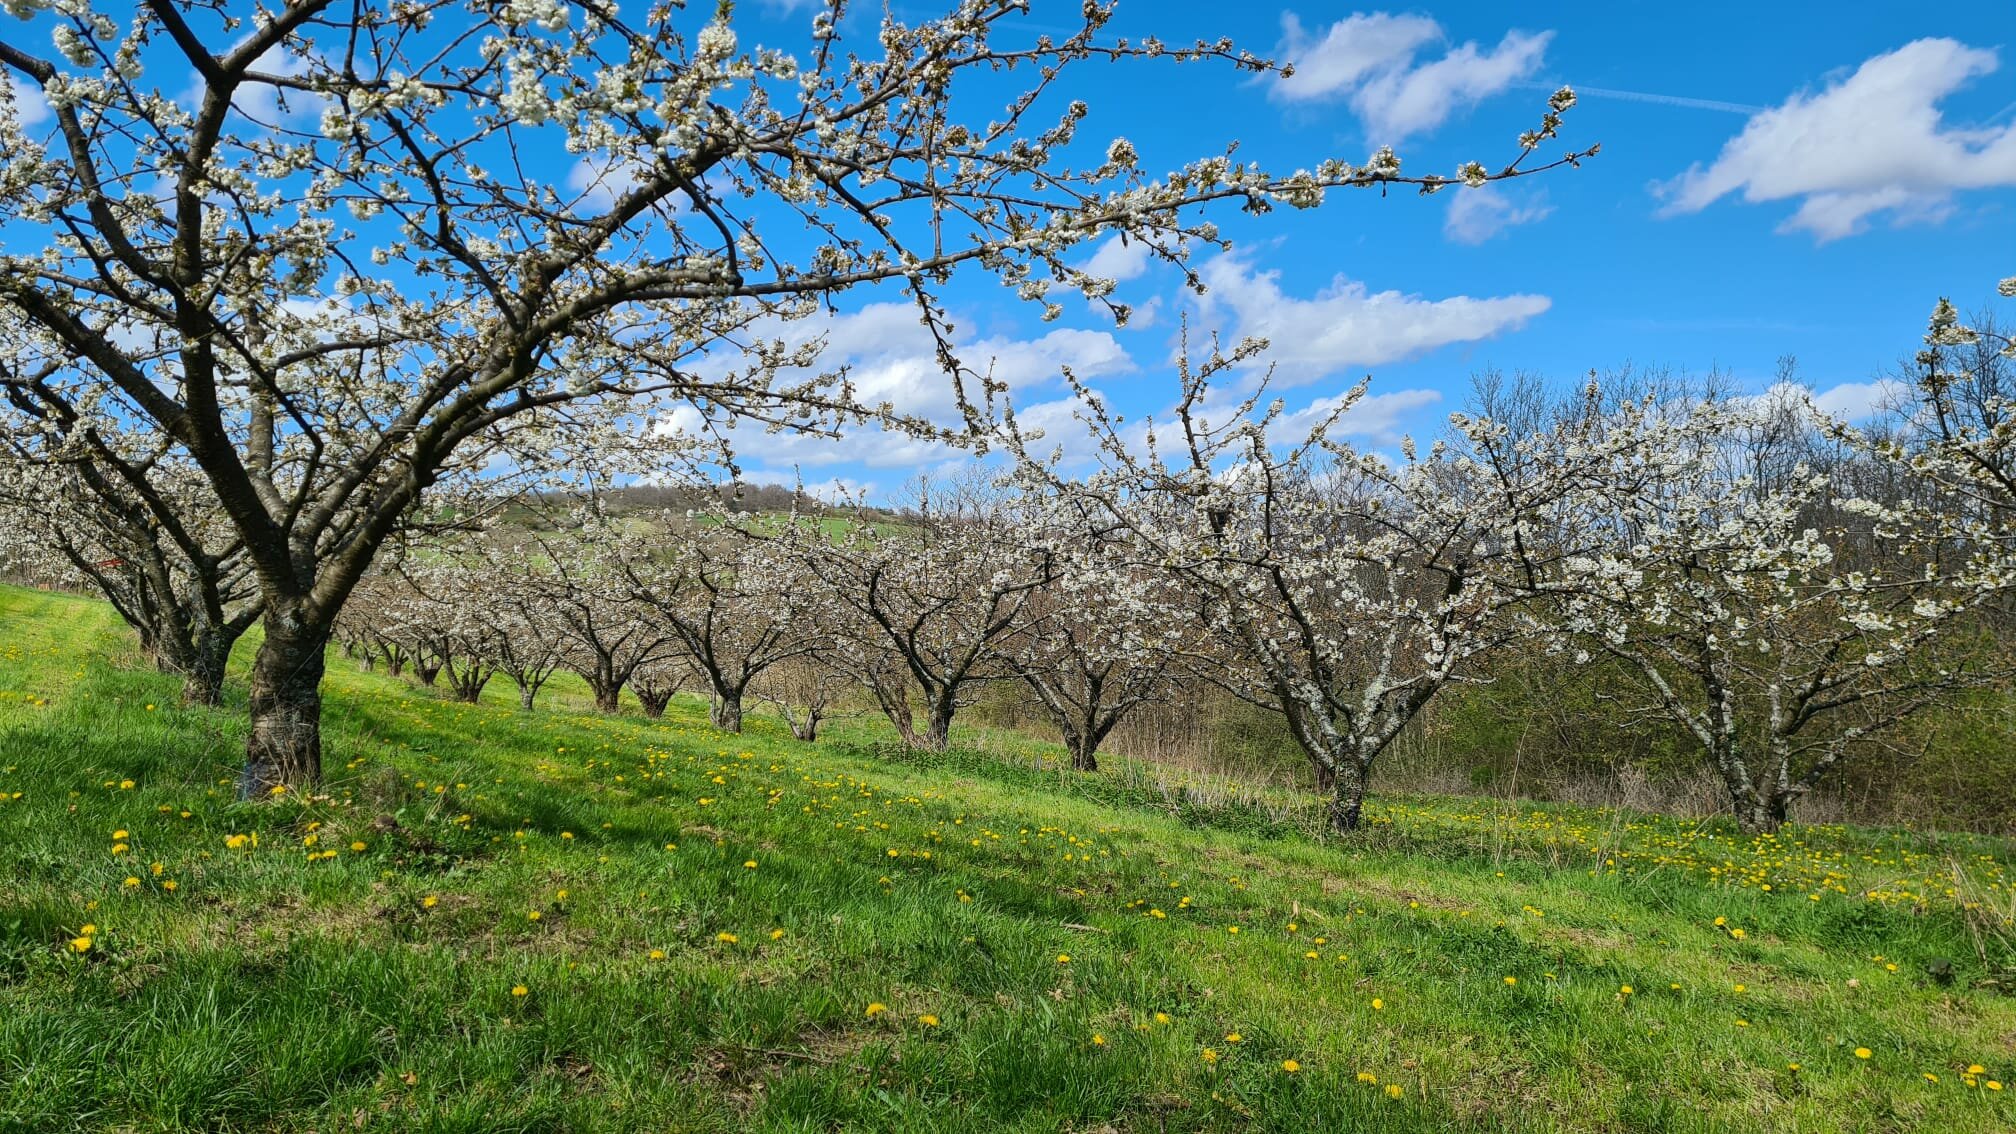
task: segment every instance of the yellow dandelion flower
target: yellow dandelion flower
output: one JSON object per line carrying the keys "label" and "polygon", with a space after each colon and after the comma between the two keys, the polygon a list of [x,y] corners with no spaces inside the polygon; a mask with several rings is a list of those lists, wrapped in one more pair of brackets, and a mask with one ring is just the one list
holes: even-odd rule
{"label": "yellow dandelion flower", "polygon": [[1864,1060],[1870,1059],[1873,1053],[1867,1047],[1857,1047],[1853,1053],[1856,1058]]}
{"label": "yellow dandelion flower", "polygon": [[1091,1038],[1091,1043],[1095,1046],[1104,1047],[1107,1042],[1104,1036],[1095,1032]]}
{"label": "yellow dandelion flower", "polygon": [[137,877],[133,876],[129,876],[123,881],[122,886],[126,888],[136,888],[141,884],[141,880]]}
{"label": "yellow dandelion flower", "polygon": [[1396,1100],[1402,1097],[1404,1093],[1403,1087],[1398,1084],[1389,1084],[1383,1089],[1388,1097]]}
{"label": "yellow dandelion flower", "polygon": [[1061,965],[1070,963],[1072,959],[1068,953],[1060,953],[1056,958],[1056,963]]}
{"label": "yellow dandelion flower", "polygon": [[1363,1083],[1376,1085],[1378,1082],[1378,1077],[1374,1073],[1362,1071],[1356,1074],[1356,1081]]}
{"label": "yellow dandelion flower", "polygon": [[739,937],[733,933],[725,932],[721,932],[716,934],[716,940],[721,943],[728,944],[734,944],[739,943]]}
{"label": "yellow dandelion flower", "polygon": [[540,910],[532,910],[527,913],[528,920],[533,921],[537,921],[542,919],[543,915]]}
{"label": "yellow dandelion flower", "polygon": [[527,996],[529,993],[528,987],[522,985],[515,985],[511,990],[511,995],[520,998]]}
{"label": "yellow dandelion flower", "polygon": [[85,953],[91,950],[93,946],[93,938],[89,936],[80,936],[70,940],[70,946],[73,951],[79,953]]}
{"label": "yellow dandelion flower", "polygon": [[1301,1070],[1301,1066],[1299,1062],[1291,1058],[1283,1060],[1281,1066],[1283,1071],[1292,1074],[1297,1073]]}
{"label": "yellow dandelion flower", "polygon": [[933,1014],[920,1014],[917,1019],[919,1023],[926,1027],[938,1027],[941,1022],[939,1017]]}
{"label": "yellow dandelion flower", "polygon": [[1218,1061],[1219,1055],[1216,1049],[1207,1047],[1202,1049],[1201,1056],[1203,1062],[1207,1064],[1214,1064]]}
{"label": "yellow dandelion flower", "polygon": [[1503,979],[1503,983],[1508,987],[1517,985],[1519,979],[1515,976],[1505,976]]}

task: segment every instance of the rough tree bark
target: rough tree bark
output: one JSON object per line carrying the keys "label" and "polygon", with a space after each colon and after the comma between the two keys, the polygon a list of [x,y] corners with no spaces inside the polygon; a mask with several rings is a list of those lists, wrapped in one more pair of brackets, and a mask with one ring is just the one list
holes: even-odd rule
{"label": "rough tree bark", "polygon": [[269,603],[264,619],[265,638],[252,664],[249,704],[251,727],[247,743],[247,763],[240,789],[246,798],[264,798],[276,787],[306,785],[319,782],[321,774],[320,687],[331,628],[327,620],[309,621],[287,606]]}

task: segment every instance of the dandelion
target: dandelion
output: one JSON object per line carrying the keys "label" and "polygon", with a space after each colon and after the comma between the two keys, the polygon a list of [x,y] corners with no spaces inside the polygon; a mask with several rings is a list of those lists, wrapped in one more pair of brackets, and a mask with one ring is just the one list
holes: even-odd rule
{"label": "dandelion", "polygon": [[139,887],[141,883],[140,878],[133,876],[128,876],[122,883],[123,887],[130,889]]}
{"label": "dandelion", "polygon": [[164,891],[173,892],[179,889],[178,883],[173,880],[166,880],[161,885]]}
{"label": "dandelion", "polygon": [[115,841],[129,839],[129,831],[122,829],[113,831],[112,837]]}
{"label": "dandelion", "polygon": [[1167,1025],[1172,1022],[1172,1018],[1168,1013],[1157,1011],[1153,1017],[1155,1023],[1162,1025]]}
{"label": "dandelion", "polygon": [[1398,1084],[1388,1084],[1384,1089],[1385,1093],[1389,1098],[1395,1099],[1399,1099],[1404,1095],[1404,1090],[1402,1086]]}
{"label": "dandelion", "polygon": [[727,932],[721,932],[716,935],[716,941],[725,944],[735,944],[739,943],[739,937],[733,933]]}
{"label": "dandelion", "polygon": [[780,928],[770,931],[769,936],[772,941],[781,940],[785,935],[785,931]]}
{"label": "dandelion", "polygon": [[665,951],[661,949],[651,949],[648,954],[648,959],[655,961],[664,960],[667,955]]}
{"label": "dandelion", "polygon": [[922,1026],[935,1028],[939,1026],[941,1022],[939,1017],[933,1014],[920,1014],[917,1019]]}
{"label": "dandelion", "polygon": [[1929,1082],[1935,1084],[1939,1082],[1939,1077],[1935,1074],[1927,1072],[1928,1073],[1922,1073],[1922,1077]]}
{"label": "dandelion", "polygon": [[1864,1060],[1870,1059],[1873,1054],[1871,1050],[1865,1047],[1857,1047],[1853,1053],[1856,1058]]}
{"label": "dandelion", "polygon": [[1225,1042],[1229,1044],[1237,1044],[1242,1042],[1243,1036],[1237,1032],[1230,1032],[1225,1037]]}
{"label": "dandelion", "polygon": [[1977,1064],[1971,1064],[1967,1069],[1967,1074],[1974,1075],[1980,1075],[1986,1072],[1984,1066]]}
{"label": "dandelion", "polygon": [[1508,975],[1503,978],[1503,983],[1509,987],[1518,985],[1518,977]]}
{"label": "dandelion", "polygon": [[70,946],[73,951],[81,954],[88,952],[92,949],[94,940],[91,936],[80,936],[70,940]]}
{"label": "dandelion", "polygon": [[130,848],[127,843],[122,842],[115,843],[111,849],[111,853],[115,855],[119,855],[127,853]]}
{"label": "dandelion", "polygon": [[1101,1047],[1106,1046],[1107,1041],[1103,1035],[1095,1032],[1091,1038],[1091,1042],[1094,1046]]}
{"label": "dandelion", "polygon": [[428,895],[422,898],[422,903],[423,908],[435,908],[438,904],[438,897],[434,895]]}
{"label": "dandelion", "polygon": [[1060,965],[1069,964],[1073,958],[1067,953],[1060,953],[1056,958],[1056,963]]}
{"label": "dandelion", "polygon": [[235,850],[244,848],[248,842],[248,836],[241,834],[228,835],[225,841],[226,848]]}
{"label": "dandelion", "polygon": [[511,990],[511,995],[516,998],[523,998],[529,994],[528,988],[521,984],[514,986]]}
{"label": "dandelion", "polygon": [[1219,1054],[1217,1050],[1213,1048],[1207,1047],[1202,1049],[1201,1056],[1202,1061],[1208,1065],[1216,1063],[1219,1058]]}
{"label": "dandelion", "polygon": [[758,864],[756,860],[751,859],[744,862],[744,868],[753,870],[758,868]]}
{"label": "dandelion", "polygon": [[1620,986],[1619,995],[1624,997],[1628,997],[1634,994],[1634,989],[1630,984]]}
{"label": "dandelion", "polygon": [[1993,1079],[1985,1081],[1984,1085],[1988,1090],[1998,1092],[2003,1089],[2003,1084],[1999,1081]]}
{"label": "dandelion", "polygon": [[1370,1007],[1376,1011],[1383,1011],[1384,1005],[1383,999],[1375,998],[1370,1001]]}
{"label": "dandelion", "polygon": [[1375,1073],[1361,1071],[1356,1074],[1356,1081],[1363,1083],[1375,1085],[1378,1083],[1378,1078]]}
{"label": "dandelion", "polygon": [[356,853],[363,853],[367,848],[367,844],[360,840],[351,842],[350,849]]}
{"label": "dandelion", "polygon": [[1291,1074],[1298,1073],[1301,1069],[1301,1064],[1296,1060],[1291,1058],[1283,1060],[1281,1066],[1283,1071]]}
{"label": "dandelion", "polygon": [[536,922],[542,919],[543,915],[540,910],[532,910],[527,913],[528,920]]}

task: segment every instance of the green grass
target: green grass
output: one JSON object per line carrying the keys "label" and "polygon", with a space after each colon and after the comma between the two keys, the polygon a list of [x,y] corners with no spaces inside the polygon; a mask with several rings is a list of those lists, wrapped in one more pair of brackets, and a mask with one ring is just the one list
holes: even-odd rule
{"label": "green grass", "polygon": [[2016,1065],[2009,847],[1999,842],[1837,828],[1796,829],[1763,843],[1653,817],[1448,798],[1377,798],[1372,830],[1348,844],[1316,837],[1310,801],[1165,778],[1134,764],[1094,777],[1051,770],[1041,751],[891,758],[862,724],[811,747],[761,717],[740,737],[713,732],[690,702],[661,722],[587,715],[567,689],[529,716],[501,703],[462,707],[332,658],[326,796],[243,804],[232,799],[241,712],[176,706],[176,682],[136,667],[127,637],[96,603],[0,587],[0,1130],[793,1131],[1643,1130],[2008,1131],[2016,1126]]}

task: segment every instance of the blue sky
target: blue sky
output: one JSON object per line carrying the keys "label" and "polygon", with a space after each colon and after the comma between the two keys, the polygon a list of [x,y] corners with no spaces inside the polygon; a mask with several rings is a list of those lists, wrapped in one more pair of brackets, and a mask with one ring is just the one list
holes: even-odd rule
{"label": "blue sky", "polygon": [[[1234,251],[1195,255],[1209,295],[1187,293],[1174,270],[1112,243],[1085,254],[1138,314],[1126,329],[1075,296],[1054,323],[980,271],[958,277],[947,291],[965,362],[1008,380],[1024,418],[1076,438],[1059,369],[1069,365],[1133,420],[1168,409],[1177,329],[1186,317],[1194,335],[1265,335],[1289,409],[1310,412],[1369,374],[1372,394],[1345,423],[1363,446],[1390,450],[1402,432],[1435,435],[1481,369],[1534,372],[1560,383],[1626,364],[1725,373],[1760,391],[1787,353],[1826,407],[1852,416],[1872,403],[1879,374],[1913,349],[1934,299],[1947,294],[1966,309],[1990,303],[1998,279],[2016,274],[2016,7],[2007,0],[1901,3],[1473,3],[1385,9],[1303,3],[1123,0],[1108,37],[1156,35],[1172,44],[1222,37],[1298,68],[1286,82],[1209,64],[1074,64],[1033,121],[1050,121],[1068,98],[1091,106],[1076,146],[1101,155],[1111,138],[1129,138],[1152,173],[1238,147],[1237,156],[1280,174],[1336,157],[1356,163],[1390,142],[1410,173],[1452,173],[1469,159],[1500,167],[1560,84],[1581,92],[1561,138],[1538,157],[1602,142],[1603,152],[1580,169],[1432,197],[1341,191],[1319,210],[1215,214]],[[843,293],[836,315],[769,329],[784,338],[827,340],[827,364],[846,363],[864,396],[954,421],[953,395],[905,298],[890,288]],[[933,446],[869,433],[835,442],[744,430],[733,439],[752,479],[869,485],[873,496],[961,457]],[[732,17],[741,47],[778,46],[807,60],[814,0],[738,0]],[[1080,0],[1032,0],[1028,16],[1006,21],[1003,46],[1073,30]],[[981,122],[1020,88],[1021,74],[957,91],[960,117]],[[536,171],[582,191],[608,164],[557,150]],[[186,63],[156,44],[148,75],[170,97],[189,97]],[[882,4],[863,0],[842,26],[845,40],[870,54]],[[0,24],[29,47],[47,43],[54,15]],[[943,12],[933,0],[890,0],[897,17],[915,22]],[[696,31],[717,9],[698,0],[675,17]],[[290,110],[296,128],[313,130],[313,103]],[[29,100],[25,117],[46,131],[49,114]]]}
{"label": "blue sky", "polygon": [[[1200,304],[1159,264],[1121,282],[1119,294],[1148,316],[1119,331],[1078,302],[1054,325],[982,278],[954,285],[954,305],[971,327],[970,361],[999,357],[1025,407],[1055,401],[1054,363],[1071,362],[1131,416],[1167,406],[1177,314],[1187,310],[1194,330],[1268,335],[1291,409],[1330,397],[1369,373],[1375,397],[1353,423],[1366,446],[1389,446],[1398,432],[1435,433],[1478,369],[1530,370],[1560,381],[1626,363],[1727,372],[1754,389],[1768,385],[1779,355],[1797,355],[1801,377],[1844,413],[1868,402],[1867,385],[1913,347],[1933,300],[1944,293],[1968,308],[1992,301],[1996,280],[2016,273],[2016,8],[1997,0],[1942,5],[1579,3],[1539,6],[1477,3],[1380,10],[1315,4],[1123,3],[1113,33],[1178,41],[1223,35],[1301,69],[1287,84],[1238,77],[1223,69],[1086,65],[1067,94],[1092,104],[1087,136],[1134,140],[1148,168],[1172,167],[1237,138],[1242,156],[1288,170],[1334,155],[1356,161],[1390,140],[1410,171],[1452,171],[1465,159],[1500,165],[1559,83],[1582,90],[1563,142],[1604,147],[1588,165],[1479,193],[1337,195],[1320,210],[1218,218],[1238,248],[1230,258],[1198,258],[1214,289]],[[840,446],[750,437],[743,454],[752,471],[889,486],[935,459],[927,450],[878,438]],[[828,328],[836,352],[907,406],[936,404],[927,360],[907,356],[904,311],[873,308]],[[794,25],[805,5],[776,1],[743,14]],[[1047,4],[1036,0],[1028,24],[1044,26]],[[1074,1],[1048,21],[1061,31]],[[883,299],[856,292],[849,309]]]}

